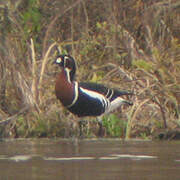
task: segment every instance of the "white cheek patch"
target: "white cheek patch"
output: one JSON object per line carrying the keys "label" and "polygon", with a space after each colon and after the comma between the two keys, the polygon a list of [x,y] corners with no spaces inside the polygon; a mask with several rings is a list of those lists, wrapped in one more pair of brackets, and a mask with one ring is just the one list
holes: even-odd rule
{"label": "white cheek patch", "polygon": [[66,63],[68,59],[69,61],[69,59],[66,55],[64,58],[64,67],[66,67]]}
{"label": "white cheek patch", "polygon": [[61,61],[61,58],[57,58],[56,63],[59,63],[57,64],[61,63],[62,59]]}
{"label": "white cheek patch", "polygon": [[68,60],[69,58],[70,57],[66,56],[65,55],[64,60]]}

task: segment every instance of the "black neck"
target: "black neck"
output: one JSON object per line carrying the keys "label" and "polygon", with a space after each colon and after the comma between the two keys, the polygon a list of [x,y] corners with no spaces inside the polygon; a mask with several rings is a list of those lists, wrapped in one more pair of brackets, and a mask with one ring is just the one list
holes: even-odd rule
{"label": "black neck", "polygon": [[70,70],[70,78],[71,82],[74,81],[75,77],[76,70],[74,68],[71,72]]}
{"label": "black neck", "polygon": [[75,71],[71,70],[71,71],[67,68],[65,68],[64,71],[66,78],[69,83],[72,83],[74,81],[75,77]]}

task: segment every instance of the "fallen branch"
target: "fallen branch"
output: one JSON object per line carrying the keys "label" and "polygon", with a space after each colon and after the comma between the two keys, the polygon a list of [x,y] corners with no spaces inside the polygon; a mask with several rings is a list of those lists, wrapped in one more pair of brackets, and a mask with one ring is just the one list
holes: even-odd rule
{"label": "fallen branch", "polygon": [[9,117],[1,121],[0,120],[0,125],[3,125],[8,123],[12,121],[17,119],[18,116],[23,114],[27,112],[29,108],[30,107],[26,106],[23,108],[17,113],[16,114]]}

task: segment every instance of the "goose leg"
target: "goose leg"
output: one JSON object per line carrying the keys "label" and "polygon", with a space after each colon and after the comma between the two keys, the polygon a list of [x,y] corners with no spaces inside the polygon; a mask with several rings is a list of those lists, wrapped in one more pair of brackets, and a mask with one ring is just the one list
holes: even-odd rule
{"label": "goose leg", "polygon": [[87,123],[86,120],[82,120],[84,119],[78,121],[79,129],[79,137],[83,137],[83,128],[86,124]]}
{"label": "goose leg", "polygon": [[98,132],[98,136],[101,137],[104,135],[103,129],[102,116],[98,117],[97,116],[97,120],[99,128]]}

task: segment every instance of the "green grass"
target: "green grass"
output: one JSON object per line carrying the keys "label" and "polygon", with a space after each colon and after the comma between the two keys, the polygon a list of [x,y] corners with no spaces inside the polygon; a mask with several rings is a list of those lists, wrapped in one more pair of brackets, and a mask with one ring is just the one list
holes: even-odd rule
{"label": "green grass", "polygon": [[121,119],[114,114],[111,114],[111,115],[104,117],[103,121],[103,125],[106,129],[107,133],[108,136],[115,137],[124,137],[125,135],[126,130],[127,122]]}

